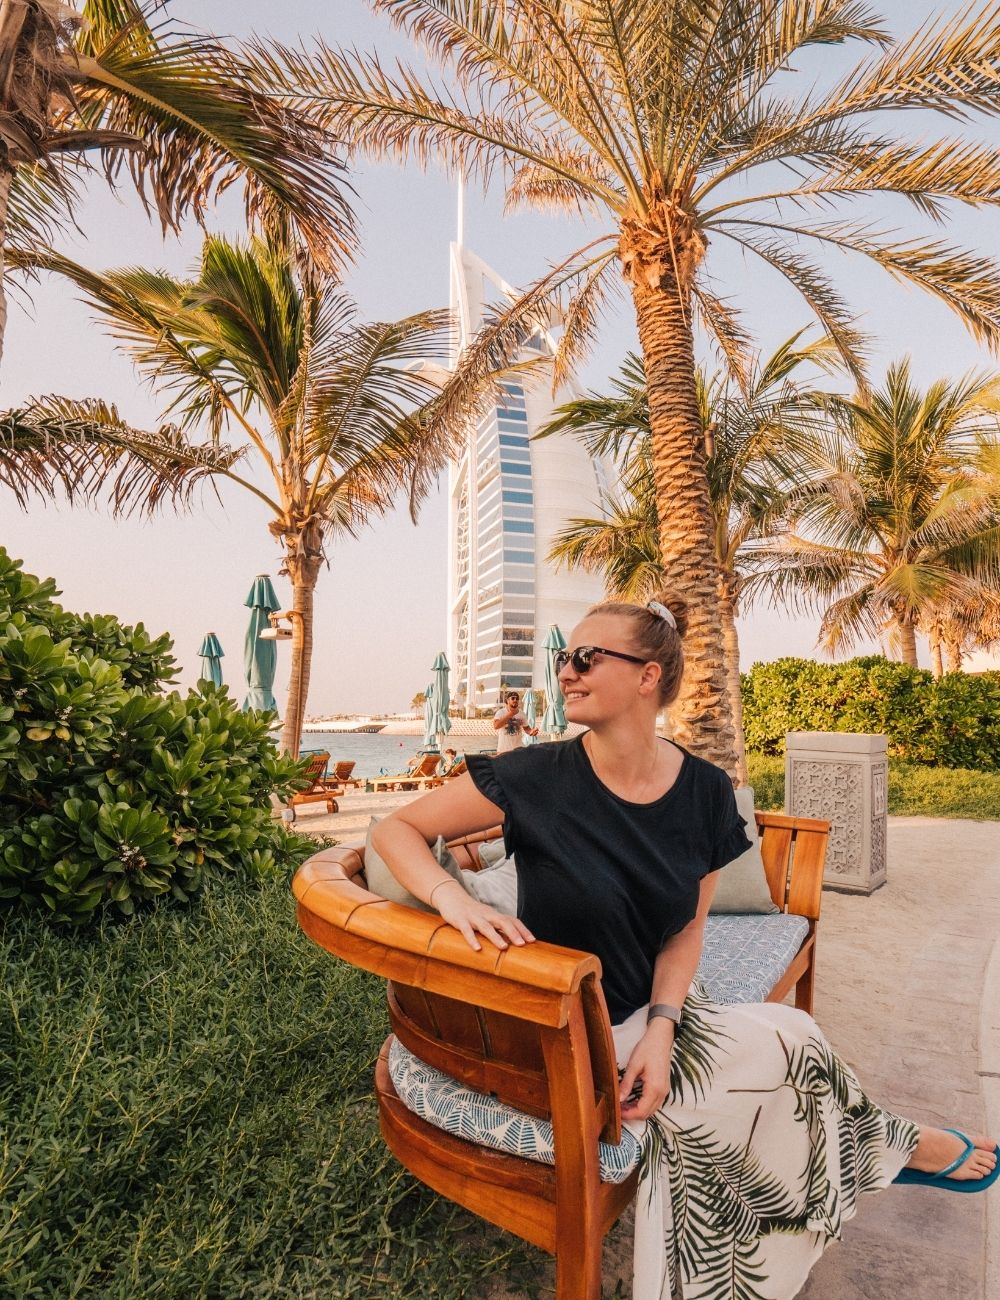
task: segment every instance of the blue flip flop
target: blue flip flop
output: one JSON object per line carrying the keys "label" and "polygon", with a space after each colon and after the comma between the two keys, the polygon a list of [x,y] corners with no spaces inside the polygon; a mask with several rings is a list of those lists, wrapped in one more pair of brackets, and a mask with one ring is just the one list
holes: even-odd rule
{"label": "blue flip flop", "polygon": [[998,1163],[990,1173],[979,1179],[957,1180],[948,1177],[965,1162],[976,1148],[973,1142],[963,1133],[954,1129],[944,1130],[953,1134],[961,1139],[965,1145],[964,1151],[953,1161],[937,1173],[929,1173],[909,1168],[903,1168],[893,1181],[900,1184],[914,1184],[937,1187],[952,1191],[964,1193],[973,1193],[987,1190],[1000,1176],[1000,1147],[996,1148]]}

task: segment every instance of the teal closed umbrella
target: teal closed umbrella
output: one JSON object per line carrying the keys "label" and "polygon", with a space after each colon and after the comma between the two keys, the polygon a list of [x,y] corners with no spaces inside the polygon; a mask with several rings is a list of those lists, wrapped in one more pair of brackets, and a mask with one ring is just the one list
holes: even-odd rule
{"label": "teal closed umbrella", "polygon": [[452,729],[449,715],[450,699],[449,674],[450,666],[445,655],[442,651],[437,656],[432,666],[433,676],[433,729],[436,736],[446,735]]}
{"label": "teal closed umbrella", "polygon": [[[536,725],[537,714],[535,696],[535,691],[529,688],[526,694],[524,713],[527,720],[528,727],[534,729]],[[525,732],[523,739],[523,744],[528,745],[532,745],[538,743],[538,737],[530,735]]]}
{"label": "teal closed umbrella", "polygon": [[223,683],[221,660],[224,653],[215,632],[208,632],[204,638],[199,653],[202,660],[202,668],[201,679],[212,682],[216,686],[221,687]]}
{"label": "teal closed umbrella", "polygon": [[272,640],[260,640],[260,632],[270,627],[268,615],[281,607],[268,574],[256,576],[245,603],[252,610],[246,635],[244,660],[248,692],[243,704],[243,710],[276,710],[277,706],[273,691],[273,687],[277,664],[277,643]]}
{"label": "teal closed umbrella", "polygon": [[434,683],[430,682],[426,688],[424,694],[424,717],[425,727],[422,752],[438,749],[434,724],[435,716],[434,691]]}
{"label": "teal closed umbrella", "polygon": [[562,734],[567,727],[564,709],[564,698],[559,683],[554,661],[554,656],[557,651],[566,648],[566,641],[558,626],[554,624],[550,627],[542,646],[546,650],[545,677],[546,708],[543,716],[542,730],[549,734]]}

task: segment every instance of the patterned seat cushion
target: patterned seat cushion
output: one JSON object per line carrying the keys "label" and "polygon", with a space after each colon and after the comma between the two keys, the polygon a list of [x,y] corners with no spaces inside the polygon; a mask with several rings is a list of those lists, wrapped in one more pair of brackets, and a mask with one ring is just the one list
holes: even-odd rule
{"label": "patterned seat cushion", "polygon": [[[551,1165],[555,1164],[552,1124],[523,1113],[490,1096],[466,1087],[420,1060],[394,1038],[389,1053],[389,1073],[397,1093],[405,1106],[427,1122],[457,1137],[500,1151]],[[622,1183],[638,1164],[641,1153],[640,1142],[629,1132],[624,1130],[621,1145],[598,1143],[600,1178],[607,1183]]]}
{"label": "patterned seat cushion", "polygon": [[712,999],[722,1003],[747,1003],[764,1001],[794,957],[808,932],[808,919],[794,915],[749,915],[724,914],[708,916],[703,951],[697,974]]}

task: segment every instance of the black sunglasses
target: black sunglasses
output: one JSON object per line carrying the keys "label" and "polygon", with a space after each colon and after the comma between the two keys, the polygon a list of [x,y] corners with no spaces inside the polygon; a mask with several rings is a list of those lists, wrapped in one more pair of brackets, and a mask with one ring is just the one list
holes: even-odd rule
{"label": "black sunglasses", "polygon": [[648,660],[624,653],[606,649],[598,646],[582,646],[571,651],[561,650],[554,655],[554,664],[558,675],[570,663],[577,675],[586,675],[594,665],[594,655],[603,655],[620,659],[637,664],[646,664]]}

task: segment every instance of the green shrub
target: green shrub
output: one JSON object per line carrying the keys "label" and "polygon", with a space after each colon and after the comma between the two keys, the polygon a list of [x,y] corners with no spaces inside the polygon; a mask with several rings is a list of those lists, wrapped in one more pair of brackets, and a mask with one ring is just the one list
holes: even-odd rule
{"label": "green shrub", "polygon": [[[888,812],[892,815],[912,816],[919,815],[946,818],[1000,821],[1000,774],[905,763],[894,761],[889,766]],[[755,807],[760,810],[782,810],[784,805],[784,758],[752,754],[747,756],[749,780],[755,791]]]}
{"label": "green shrub", "polygon": [[936,682],[929,673],[873,655],[838,664],[822,664],[809,660],[789,658],[757,664],[743,678],[744,722],[747,751],[771,755],[783,753],[785,736],[788,731],[832,731],[886,734],[891,755],[907,762],[991,771],[1000,770],[1000,673],[950,674]]}
{"label": "green shrub", "polygon": [[243,714],[225,692],[205,683],[186,695],[157,693],[175,674],[168,637],[151,638],[142,626],[127,628],[111,617],[68,614],[54,601],[54,583],[34,578],[0,550],[0,901],[43,910],[61,922],[82,923],[104,909],[127,916],[140,904],[167,895],[186,902],[212,878],[241,870],[258,876],[287,870],[311,850],[309,842],[290,834],[270,817],[270,792],[293,789],[300,766],[280,758],[268,733],[269,715]]}
{"label": "green shrub", "polygon": [[183,911],[159,907],[139,924],[110,924],[106,918],[82,936],[36,926],[26,914],[0,917],[5,1014],[0,1015],[0,1223],[0,1296],[91,1300],[300,1300],[321,1296],[336,1300],[457,1300],[480,1293],[484,1277],[538,1270],[540,1255],[439,1199],[402,1172],[379,1136],[373,1081],[374,1061],[387,1030],[383,982],[330,957],[300,934],[286,882],[266,881],[254,888],[235,880],[229,889],[208,891]]}

